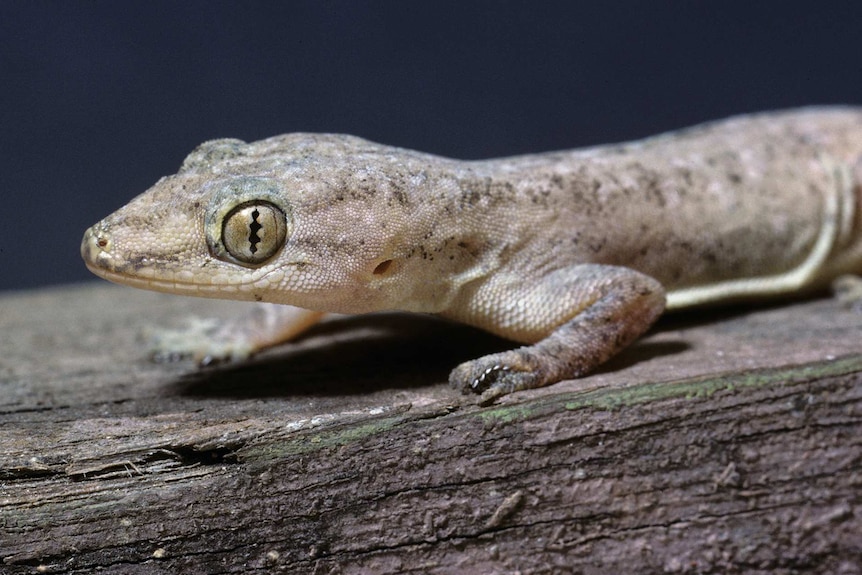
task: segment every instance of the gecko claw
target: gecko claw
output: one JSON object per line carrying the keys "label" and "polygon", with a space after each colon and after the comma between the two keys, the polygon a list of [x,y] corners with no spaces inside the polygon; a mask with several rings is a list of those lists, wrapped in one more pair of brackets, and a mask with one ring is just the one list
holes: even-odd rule
{"label": "gecko claw", "polygon": [[225,358],[220,358],[213,355],[206,355],[199,360],[197,364],[201,367],[208,367],[217,365],[226,361]]}

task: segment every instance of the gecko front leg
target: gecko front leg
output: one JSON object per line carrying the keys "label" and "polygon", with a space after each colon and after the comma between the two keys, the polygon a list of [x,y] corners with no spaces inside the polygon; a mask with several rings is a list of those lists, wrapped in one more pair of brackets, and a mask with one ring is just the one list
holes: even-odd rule
{"label": "gecko front leg", "polygon": [[[664,311],[665,291],[659,282],[648,276],[627,268],[612,266],[585,264],[563,269],[547,275],[536,286],[526,286],[515,277],[491,280],[471,294],[466,321],[489,329],[485,322],[505,327],[491,330],[510,338],[534,343],[517,349],[489,355],[461,364],[450,374],[450,384],[466,393],[482,394],[481,403],[489,403],[498,397],[515,391],[543,386],[584,375],[630,344],[647,330]],[[485,316],[476,314],[481,309]]]}
{"label": "gecko front leg", "polygon": [[172,361],[191,357],[202,366],[231,361],[241,361],[264,349],[292,339],[319,322],[324,313],[286,305],[258,303],[243,313],[225,321],[211,319],[191,318],[184,329],[155,330],[150,333],[152,358],[158,362]]}

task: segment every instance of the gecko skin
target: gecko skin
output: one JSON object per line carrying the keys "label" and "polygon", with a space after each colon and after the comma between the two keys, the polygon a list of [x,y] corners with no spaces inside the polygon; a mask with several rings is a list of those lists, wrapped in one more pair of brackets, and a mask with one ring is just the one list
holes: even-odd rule
{"label": "gecko skin", "polygon": [[460,161],[377,144],[353,136],[297,133],[249,143],[227,138],[204,143],[189,155],[177,174],[167,177],[86,232],[81,250],[88,267],[104,279],[145,289],[208,297],[290,304],[281,311],[246,332],[237,323],[219,337],[234,335],[232,346],[208,354],[243,356],[304,330],[325,312],[358,313],[391,310],[432,313],[477,327],[526,345],[466,362],[450,373],[451,385],[489,398],[586,374],[641,336],[665,310],[731,301],[778,297],[822,288],[840,275],[862,272],[862,108],[829,107],[741,116],[631,143],[481,161]]}

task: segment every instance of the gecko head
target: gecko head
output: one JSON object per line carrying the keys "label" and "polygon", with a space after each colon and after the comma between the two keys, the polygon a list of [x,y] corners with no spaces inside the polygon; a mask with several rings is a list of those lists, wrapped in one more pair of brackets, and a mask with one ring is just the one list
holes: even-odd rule
{"label": "gecko head", "polygon": [[238,140],[218,140],[201,145],[186,160],[177,174],[160,179],[152,188],[86,231],[80,250],[89,269],[107,280],[146,289],[208,297],[285,303],[325,311],[361,312],[390,307],[381,302],[381,284],[395,284],[398,265],[392,265],[396,249],[387,238],[398,237],[397,228],[405,225],[403,187],[392,181],[390,165],[397,150],[348,136],[293,134],[247,144]]}
{"label": "gecko head", "polygon": [[265,178],[227,178],[200,185],[192,178],[177,175],[163,178],[152,188],[86,231],[81,246],[81,253],[89,269],[101,277],[119,283],[158,291],[240,299],[263,299],[260,294],[272,280],[274,263],[285,244],[292,222],[284,200],[273,181]]}

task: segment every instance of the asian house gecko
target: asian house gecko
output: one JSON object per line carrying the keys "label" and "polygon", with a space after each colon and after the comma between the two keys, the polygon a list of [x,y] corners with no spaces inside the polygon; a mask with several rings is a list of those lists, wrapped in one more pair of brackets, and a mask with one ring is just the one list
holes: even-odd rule
{"label": "asian house gecko", "polygon": [[509,392],[582,376],[633,342],[667,309],[789,295],[823,288],[838,276],[862,272],[862,108],[823,107],[737,117],[631,143],[479,161],[462,161],[376,144],[353,136],[295,133],[249,143],[227,138],[204,143],[188,156],[177,174],[167,177],[86,232],[80,249],[89,269],[105,279],[145,289],[207,297],[289,304],[272,313],[243,318],[185,349],[203,358],[242,357],[302,332],[327,312],[354,313],[395,310],[437,314],[519,342],[525,346],[465,362],[451,371],[450,384],[466,392],[481,393],[486,401]]}

